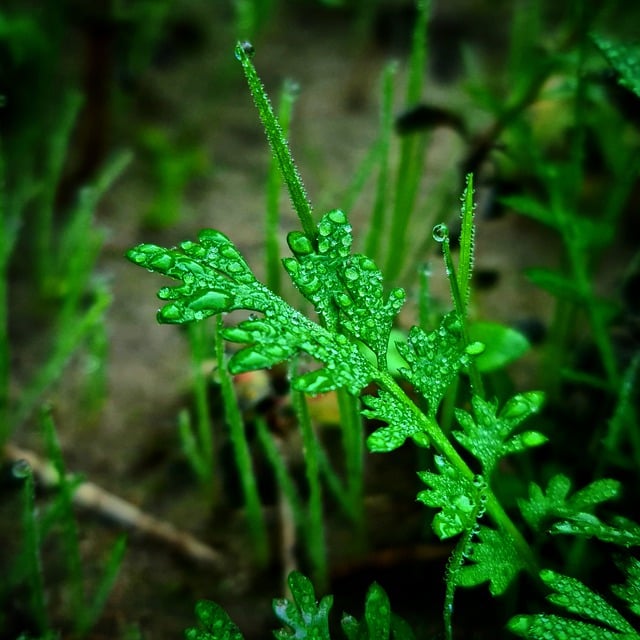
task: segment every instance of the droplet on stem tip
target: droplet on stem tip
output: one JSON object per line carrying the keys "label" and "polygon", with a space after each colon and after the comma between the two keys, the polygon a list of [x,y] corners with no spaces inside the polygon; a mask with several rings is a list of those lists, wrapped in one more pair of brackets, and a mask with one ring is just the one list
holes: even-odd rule
{"label": "droplet on stem tip", "polygon": [[250,59],[254,57],[255,51],[254,46],[248,41],[241,41],[236,46],[235,55],[238,60],[242,60],[242,52]]}
{"label": "droplet on stem tip", "polygon": [[439,243],[443,243],[449,236],[449,232],[448,228],[444,223],[440,223],[433,228],[432,234],[435,241]]}

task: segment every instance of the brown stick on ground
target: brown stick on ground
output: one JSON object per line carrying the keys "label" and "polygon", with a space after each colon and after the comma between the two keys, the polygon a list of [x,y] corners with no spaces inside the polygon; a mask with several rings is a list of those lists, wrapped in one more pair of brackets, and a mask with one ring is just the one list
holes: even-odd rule
{"label": "brown stick on ground", "polygon": [[[174,525],[156,518],[144,512],[136,506],[90,482],[84,482],[79,485],[74,493],[73,500],[77,506],[94,512],[140,535],[147,536],[165,544],[175,551],[192,560],[209,565],[219,570],[225,566],[224,555],[200,541],[186,531],[177,529]],[[9,442],[4,448],[4,457],[13,462],[24,460],[30,465],[37,481],[45,488],[51,489],[59,486],[59,474],[52,464],[31,451],[20,448]]]}

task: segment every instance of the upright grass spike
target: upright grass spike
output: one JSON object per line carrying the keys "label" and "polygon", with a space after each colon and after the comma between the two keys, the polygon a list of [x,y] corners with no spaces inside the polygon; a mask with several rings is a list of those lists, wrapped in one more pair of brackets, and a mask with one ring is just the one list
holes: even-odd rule
{"label": "upright grass spike", "polygon": [[[279,211],[279,199],[282,182],[282,173],[276,156],[272,153],[267,182],[267,193],[265,227],[265,262],[266,284],[275,293],[280,294],[281,284],[281,273],[278,226],[280,218]],[[280,95],[280,101],[277,119],[280,125],[282,136],[286,139],[289,134],[289,127],[294,104],[299,91],[298,84],[291,80],[285,80]]]}
{"label": "upright grass spike", "polygon": [[225,418],[229,428],[230,438],[232,445],[243,494],[249,531],[251,536],[253,554],[259,566],[265,566],[268,560],[269,553],[266,527],[262,511],[262,507],[243,420],[238,405],[232,380],[227,369],[227,362],[224,350],[222,317],[218,316],[215,335],[215,347]]}
{"label": "upright grass spike", "polygon": [[22,542],[23,547],[18,561],[21,571],[25,571],[29,585],[28,611],[33,617],[39,632],[46,636],[50,632],[49,617],[46,604],[46,596],[41,557],[41,532],[37,517],[35,498],[35,484],[32,469],[26,461],[19,461],[13,465],[12,474],[17,478],[24,479],[23,492],[23,502],[22,525],[23,529]]}
{"label": "upright grass spike", "polygon": [[252,44],[246,42],[237,42],[235,49],[235,54],[242,66],[254,101],[265,130],[268,141],[272,151],[278,162],[294,208],[299,218],[304,233],[313,244],[316,239],[316,230],[313,221],[312,208],[303,183],[293,159],[280,124],[273,110],[271,103],[257,74],[252,61],[255,51]]}
{"label": "upright grass spike", "polygon": [[471,282],[473,273],[474,257],[474,237],[475,233],[474,214],[475,206],[473,198],[474,191],[473,184],[473,174],[466,175],[466,184],[461,198],[462,202],[461,215],[462,222],[460,238],[460,253],[457,276],[458,288],[460,293],[463,310],[466,316],[471,290]]}

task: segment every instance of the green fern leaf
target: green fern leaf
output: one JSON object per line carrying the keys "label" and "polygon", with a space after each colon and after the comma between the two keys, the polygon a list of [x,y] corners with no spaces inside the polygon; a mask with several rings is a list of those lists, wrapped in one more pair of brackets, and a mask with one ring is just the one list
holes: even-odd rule
{"label": "green fern leaf", "polygon": [[303,233],[297,232],[289,234],[288,243],[296,258],[287,258],[282,261],[294,283],[305,297],[311,302],[326,325],[332,331],[343,330],[370,348],[377,357],[379,365],[386,369],[386,356],[392,322],[406,299],[403,289],[393,289],[385,302],[381,273],[372,260],[361,254],[350,255],[352,242],[351,227],[345,214],[338,209],[325,214],[318,225],[317,250]]}
{"label": "green fern leaf", "polygon": [[465,477],[442,456],[434,456],[434,461],[439,473],[426,471],[417,473],[421,480],[432,489],[418,492],[417,499],[428,506],[442,509],[433,519],[432,527],[437,536],[442,540],[452,537],[473,527],[476,521],[478,498],[478,490],[473,481]]}
{"label": "green fern leaf", "polygon": [[360,352],[357,343],[349,341],[345,335],[333,333],[302,315],[257,280],[233,243],[222,233],[212,230],[200,231],[198,242],[187,241],[182,243],[179,250],[144,244],[130,250],[126,255],[133,263],[183,282],[180,286],[159,289],[158,297],[169,302],[158,313],[158,321],[165,323],[186,323],[239,309],[251,310],[263,314],[263,318],[253,317],[223,331],[224,337],[230,341],[249,344],[230,359],[229,368],[233,374],[270,367],[303,351],[327,366],[300,376],[293,381],[294,388],[313,394],[344,387],[356,395],[371,380],[374,370]]}
{"label": "green fern leaf", "polygon": [[592,39],[611,66],[618,74],[620,84],[636,94],[640,98],[640,46],[636,45],[628,45],[613,41],[600,35],[592,35]]}
{"label": "green fern leaf", "polygon": [[549,570],[542,570],[540,574],[541,579],[554,591],[546,598],[552,603],[590,622],[553,615],[541,614],[516,616],[508,623],[508,628],[518,635],[527,638],[536,639],[584,638],[596,640],[623,639],[638,639],[638,635],[628,621],[612,606],[577,579],[565,576]]}
{"label": "green fern leaf", "polygon": [[346,613],[341,620],[342,628],[348,640],[414,640],[414,636],[409,626],[403,620],[392,613],[388,597],[383,588],[375,583],[370,587],[366,597],[364,618],[361,622]]}
{"label": "green fern leaf", "polygon": [[630,558],[624,566],[625,573],[627,574],[627,579],[625,583],[621,585],[616,585],[612,586],[612,591],[620,598],[627,602],[631,611],[640,617],[640,561],[636,558]]}
{"label": "green fern leaf", "polygon": [[532,431],[511,435],[512,431],[525,419],[540,410],[544,397],[541,392],[529,392],[516,395],[506,403],[501,412],[497,415],[497,404],[488,402],[477,396],[472,396],[472,402],[474,417],[460,409],[456,409],[455,414],[464,431],[456,431],[452,434],[460,443],[481,462],[483,474],[489,477],[498,461],[506,455],[522,451],[527,448],[544,444],[548,439],[538,432]]}
{"label": "green fern leaf", "polygon": [[601,479],[593,482],[569,497],[571,486],[571,480],[563,474],[557,474],[550,479],[545,493],[540,486],[535,483],[529,485],[529,500],[518,499],[518,504],[523,516],[532,529],[540,531],[550,519],[572,518],[586,514],[592,514],[595,508],[601,503],[617,497],[620,491],[620,483],[610,479]]}
{"label": "green fern leaf", "polygon": [[413,438],[416,443],[424,447],[429,446],[429,439],[415,415],[407,406],[401,403],[389,392],[382,390],[378,396],[364,396],[363,401],[369,408],[362,411],[363,415],[370,418],[383,421],[388,423],[388,427],[381,427],[367,437],[367,446],[371,452],[389,452],[401,446],[409,436]]}
{"label": "green fern leaf", "polygon": [[204,600],[197,603],[195,609],[196,615],[201,626],[200,628],[190,628],[185,631],[185,636],[187,640],[244,640],[244,637],[236,625],[231,620],[226,612],[220,606],[213,602]]}
{"label": "green fern leaf", "polygon": [[428,333],[416,326],[410,330],[407,343],[397,345],[398,351],[408,364],[409,368],[403,368],[399,372],[427,399],[429,415],[433,417],[448,388],[463,367],[467,366],[470,357],[467,353],[462,338],[462,324],[456,312],[449,312],[443,319],[438,329]]}
{"label": "green fern leaf", "polygon": [[556,615],[538,614],[534,615],[519,615],[512,618],[506,627],[515,634],[529,640],[637,640],[638,636],[634,634],[621,634],[596,625]]}
{"label": "green fern leaf", "polygon": [[640,525],[623,517],[614,517],[612,526],[603,522],[596,516],[588,513],[581,513],[571,517],[571,519],[556,523],[550,529],[551,534],[565,534],[588,538],[594,537],[602,541],[626,547],[640,546]]}
{"label": "green fern leaf", "polygon": [[333,602],[333,596],[324,596],[318,604],[312,582],[299,572],[293,571],[288,578],[288,582],[293,598],[293,602],[283,599],[276,599],[273,603],[273,610],[278,619],[285,624],[288,628],[275,631],[274,636],[279,640],[286,640],[290,638],[313,640],[330,640],[328,616]]}
{"label": "green fern leaf", "polygon": [[478,541],[473,541],[471,548],[467,551],[466,556],[469,563],[462,566],[456,574],[455,578],[456,586],[471,587],[488,581],[490,593],[495,596],[502,594],[508,587],[519,571],[525,568],[523,559],[516,549],[510,537],[501,531],[481,526],[477,534]]}

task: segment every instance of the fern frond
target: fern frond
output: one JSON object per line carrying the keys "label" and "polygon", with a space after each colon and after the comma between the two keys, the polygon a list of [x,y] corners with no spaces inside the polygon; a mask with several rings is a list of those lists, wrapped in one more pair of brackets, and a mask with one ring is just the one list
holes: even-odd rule
{"label": "fern frond", "polygon": [[533,391],[516,395],[507,402],[501,411],[497,413],[497,404],[488,402],[476,395],[472,396],[473,417],[464,410],[456,409],[455,414],[464,431],[453,431],[454,437],[471,453],[480,460],[483,474],[489,478],[498,461],[506,455],[544,444],[547,440],[546,436],[533,430],[511,436],[512,431],[523,421],[540,410],[545,396],[540,392]]}
{"label": "fern frond", "polygon": [[592,515],[594,510],[601,503],[616,498],[619,494],[621,486],[619,482],[609,479],[598,479],[570,496],[571,480],[563,474],[557,474],[550,479],[545,493],[541,487],[535,483],[531,483],[529,487],[529,500],[519,499],[518,504],[523,516],[532,529],[539,531],[552,519],[569,519],[578,518],[585,515]]}
{"label": "fern frond", "polygon": [[565,576],[550,570],[542,570],[540,576],[544,583],[554,591],[547,598],[550,602],[583,619],[580,620],[556,615],[539,614],[514,616],[508,624],[508,628],[519,636],[533,640],[553,640],[565,638],[583,638],[589,640],[637,640],[640,636],[623,616],[603,598],[594,592],[577,579]]}
{"label": "fern frond", "polygon": [[431,488],[418,493],[417,499],[426,505],[440,510],[433,519],[432,528],[436,534],[441,540],[455,536],[475,526],[479,498],[478,489],[471,480],[461,474],[459,470],[441,456],[434,456],[434,462],[438,473],[428,471],[418,472],[420,479]]}
{"label": "fern frond", "polygon": [[274,635],[277,640],[284,640],[291,638],[313,640],[330,640],[328,616],[333,603],[333,596],[324,596],[318,604],[312,582],[299,572],[293,571],[288,578],[288,582],[292,595],[293,600],[281,599],[274,600],[273,606],[274,612],[278,619],[285,624],[287,628],[275,631]]}

